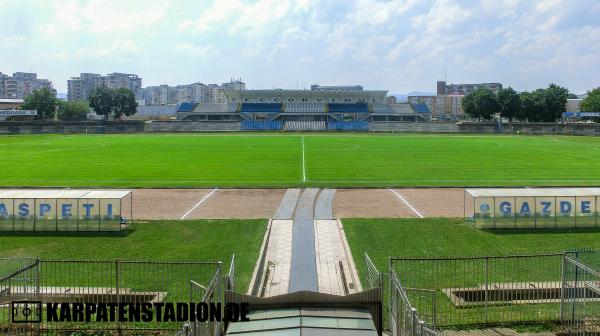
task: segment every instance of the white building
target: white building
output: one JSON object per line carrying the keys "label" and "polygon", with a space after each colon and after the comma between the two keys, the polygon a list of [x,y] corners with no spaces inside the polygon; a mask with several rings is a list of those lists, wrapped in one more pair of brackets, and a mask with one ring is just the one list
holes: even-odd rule
{"label": "white building", "polygon": [[463,95],[439,95],[435,96],[408,96],[408,102],[413,105],[422,104],[426,105],[431,112],[432,118],[439,120],[456,120],[465,114],[461,104],[464,97]]}
{"label": "white building", "polygon": [[9,76],[0,72],[0,99],[23,99],[37,89],[46,88],[53,92],[56,97],[56,91],[53,87],[52,82],[46,79],[38,79],[36,73],[18,72],[12,74],[14,75]]}
{"label": "white building", "polygon": [[99,74],[89,73],[81,73],[79,77],[73,77],[68,80],[68,101],[84,100],[88,99],[93,90],[99,87],[105,87],[113,89],[122,88],[126,88],[132,91],[135,95],[137,99],[141,98],[142,94],[141,90],[142,86],[142,79],[138,76],[134,74],[117,73],[113,73],[103,76]]}
{"label": "white building", "polygon": [[142,98],[145,105],[159,105],[176,104],[182,102],[205,103],[226,103],[227,99],[225,92],[232,91],[230,92],[245,90],[245,84],[239,80],[234,80],[220,85],[214,84],[205,85],[199,82],[185,85],[169,86],[165,84],[158,86],[153,86],[142,89]]}

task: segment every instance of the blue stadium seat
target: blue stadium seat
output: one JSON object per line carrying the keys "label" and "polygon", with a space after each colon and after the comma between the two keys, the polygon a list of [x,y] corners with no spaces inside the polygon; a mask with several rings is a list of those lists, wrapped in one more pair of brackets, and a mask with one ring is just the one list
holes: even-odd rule
{"label": "blue stadium seat", "polygon": [[283,122],[279,120],[242,120],[241,125],[241,130],[283,130]]}
{"label": "blue stadium seat", "polygon": [[368,122],[366,121],[330,121],[328,124],[328,129],[331,130],[368,130]]}
{"label": "blue stadium seat", "polygon": [[243,103],[241,107],[241,113],[254,113],[258,112],[267,113],[280,113],[282,109],[282,103]]}
{"label": "blue stadium seat", "polygon": [[192,112],[194,109],[196,105],[196,103],[188,102],[181,102],[177,110],[177,112]]}
{"label": "blue stadium seat", "polygon": [[369,113],[369,111],[367,103],[349,103],[345,104],[335,103],[329,103],[329,112],[334,113]]}
{"label": "blue stadium seat", "polygon": [[325,103],[285,103],[284,108],[285,112],[290,113],[323,113],[326,111],[325,107]]}

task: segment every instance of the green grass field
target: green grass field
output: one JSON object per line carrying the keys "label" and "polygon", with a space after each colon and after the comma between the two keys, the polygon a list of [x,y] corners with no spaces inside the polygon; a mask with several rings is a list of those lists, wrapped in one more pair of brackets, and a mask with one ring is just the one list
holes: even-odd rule
{"label": "green grass field", "polygon": [[387,271],[389,257],[437,257],[503,255],[562,252],[567,249],[580,248],[593,248],[600,249],[600,229],[591,228],[586,230],[557,230],[553,229],[485,231],[471,228],[463,223],[463,219],[436,218],[420,219],[410,219],[344,219],[343,223],[345,232],[360,274],[364,274],[364,253],[366,252],[380,271]]}
{"label": "green grass field", "polygon": [[261,187],[321,186],[340,187],[416,186],[558,186],[562,185],[585,186],[600,184],[600,138],[547,136],[543,137],[513,136],[407,135],[331,134],[281,135],[271,134],[249,135],[136,134],[132,135],[62,135],[0,136],[0,153],[3,171],[0,187],[49,186],[64,187]]}
{"label": "green grass field", "polygon": [[55,233],[32,233],[32,235],[4,233],[0,236],[0,257],[26,256],[39,257],[43,259],[108,260],[154,260],[177,261],[199,261],[210,260],[223,261],[223,273],[227,273],[232,254],[236,255],[236,286],[238,290],[245,291],[250,281],[255,263],[258,257],[266,227],[266,220],[195,220],[191,221],[158,221],[138,222],[134,231],[129,233],[78,233],[59,235]]}
{"label": "green grass field", "polygon": [[[364,253],[366,252],[381,272],[388,272],[388,260],[389,256],[404,257],[441,257],[486,256],[543,253],[557,253],[576,248],[600,248],[600,229],[576,230],[535,230],[526,231],[512,230],[491,232],[474,229],[464,224],[462,219],[344,219],[344,228],[359,274],[364,275],[366,271]],[[475,261],[426,262],[396,263],[394,269],[404,287],[430,290],[426,292],[406,290],[411,302],[429,323],[433,320],[433,312],[436,312],[436,325],[446,328],[462,327],[488,323],[509,324],[523,322],[555,322],[559,317],[559,303],[529,304],[512,304],[504,302],[488,306],[486,314],[483,305],[457,308],[441,290],[446,288],[467,287],[477,287],[484,283],[485,274],[489,274],[492,283],[557,282],[561,280],[562,257],[550,256],[542,259],[489,260],[488,273],[484,273],[483,263]],[[600,306],[596,304],[594,309],[600,310]]]}

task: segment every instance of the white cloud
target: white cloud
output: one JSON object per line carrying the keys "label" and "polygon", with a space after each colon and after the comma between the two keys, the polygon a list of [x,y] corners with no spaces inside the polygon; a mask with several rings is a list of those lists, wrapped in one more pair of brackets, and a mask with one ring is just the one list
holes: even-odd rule
{"label": "white cloud", "polygon": [[5,37],[0,37],[0,45],[4,47],[11,47],[16,45],[23,44],[23,42],[27,41],[27,37],[23,36],[3,36]]}
{"label": "white cloud", "polygon": [[193,33],[202,33],[210,30],[217,31],[226,31],[230,34],[236,34],[241,33],[245,35],[250,34],[258,35],[267,33],[275,28],[272,25],[286,17],[290,11],[289,1],[285,0],[260,0],[251,4],[237,0],[215,0],[211,7],[206,10],[196,19],[184,19],[177,27],[179,31],[185,31]]}
{"label": "white cloud", "polygon": [[51,2],[54,12],[54,21],[50,24],[56,27],[62,27],[66,29],[80,32],[87,31],[98,33],[117,31],[121,32],[136,31],[154,26],[163,18],[168,11],[170,1],[164,1],[158,2],[154,5],[141,1],[127,1],[121,2],[117,1],[109,2],[102,0],[93,0],[86,2],[71,0],[66,2]]}
{"label": "white cloud", "polygon": [[189,43],[184,43],[178,45],[175,49],[179,52],[195,58],[206,58],[213,57],[218,55],[218,51],[214,46],[210,44],[206,45],[196,45]]}
{"label": "white cloud", "polygon": [[357,25],[381,25],[386,24],[390,21],[397,18],[415,5],[418,1],[414,0],[400,0],[388,1],[366,0],[359,0],[356,4],[355,8],[348,16],[348,21],[352,22]]}
{"label": "white cloud", "polygon": [[133,40],[120,38],[111,43],[104,45],[79,48],[71,51],[62,50],[36,53],[34,57],[35,60],[44,60],[58,62],[70,62],[93,59],[101,59],[105,62],[129,57],[142,51],[140,48]]}
{"label": "white cloud", "polygon": [[[252,88],[279,86],[295,87],[297,77],[310,82],[341,83],[348,81],[401,91],[432,90],[436,79],[447,69],[453,81],[480,80],[501,81],[518,89],[530,89],[538,82],[563,81],[564,85],[572,84],[576,93],[597,84],[600,54],[600,2],[592,0],[565,1],[493,0],[466,1],[434,0],[363,0],[349,1],[303,0],[195,0],[165,2],[157,0],[63,0],[0,0],[0,19],[3,29],[0,46],[34,47],[36,52],[5,56],[1,62],[9,67],[43,64],[55,73],[85,71],[94,71],[94,67],[139,71],[141,76],[159,82],[161,74],[170,74],[171,81],[188,81],[189,72],[181,70],[196,66],[206,82],[218,82],[223,74],[243,76]],[[159,54],[174,58],[177,62],[156,62]],[[289,74],[274,70],[273,63],[291,69]],[[52,79],[62,84],[72,73],[65,73],[63,78]],[[210,65],[195,60],[212,57]],[[153,76],[142,72],[153,71]],[[53,62],[36,62],[43,59]]]}
{"label": "white cloud", "polygon": [[425,14],[414,17],[412,23],[416,30],[424,30],[425,34],[441,33],[453,29],[460,29],[460,25],[472,15],[471,10],[463,7],[449,0],[438,0],[433,5],[429,11]]}
{"label": "white cloud", "polygon": [[275,45],[268,54],[267,58],[268,62],[272,62],[278,54],[287,49],[287,46],[284,44],[280,43],[276,45]]}

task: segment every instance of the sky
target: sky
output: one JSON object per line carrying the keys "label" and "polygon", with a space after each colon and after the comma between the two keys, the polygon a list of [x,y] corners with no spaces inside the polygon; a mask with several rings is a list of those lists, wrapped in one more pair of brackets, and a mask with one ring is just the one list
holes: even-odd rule
{"label": "sky", "polygon": [[556,83],[579,95],[600,84],[600,0],[482,0],[478,1],[418,0],[387,1],[369,0],[296,0],[260,0],[254,1],[232,0],[205,1],[201,0],[140,0],[116,1],[0,0],[0,72],[32,71],[52,81],[58,92],[66,92],[67,79],[85,72],[105,74],[113,72],[135,73],[142,77],[144,86],[164,84],[220,83],[241,77],[248,89],[309,88],[311,84],[332,85],[359,84],[368,89],[384,89],[396,93],[420,91],[435,92],[436,81],[446,78],[448,83],[499,82],[520,91],[534,89]]}

